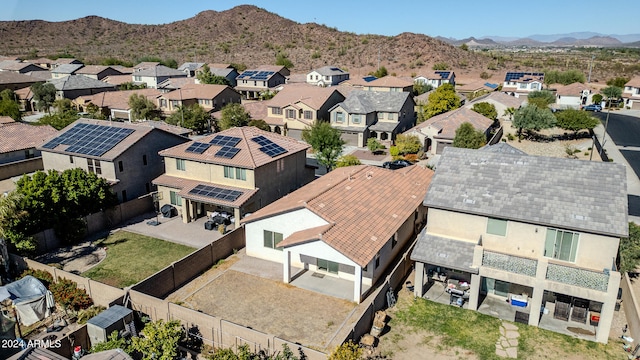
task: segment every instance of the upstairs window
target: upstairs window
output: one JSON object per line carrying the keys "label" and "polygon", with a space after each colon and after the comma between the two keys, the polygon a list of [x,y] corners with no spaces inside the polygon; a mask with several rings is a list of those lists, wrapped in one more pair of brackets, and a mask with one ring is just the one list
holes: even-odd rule
{"label": "upstairs window", "polygon": [[304,119],[308,120],[312,120],[313,118],[313,116],[312,111],[305,110],[304,113]]}
{"label": "upstairs window", "polygon": [[186,163],[184,159],[176,159],[176,166],[177,170],[184,171],[186,170]]}
{"label": "upstairs window", "polygon": [[286,118],[295,119],[296,117],[296,111],[293,109],[287,109],[286,112]]}
{"label": "upstairs window", "polygon": [[344,113],[340,111],[339,111],[335,113],[335,122],[338,123],[343,123],[344,121]]}
{"label": "upstairs window", "polygon": [[544,253],[544,256],[547,257],[570,262],[575,262],[577,248],[579,240],[579,233],[549,228],[547,230]]}
{"label": "upstairs window", "polygon": [[487,234],[490,234],[502,236],[506,236],[507,222],[506,220],[492,218],[488,218],[487,223],[487,228],[486,230]]}

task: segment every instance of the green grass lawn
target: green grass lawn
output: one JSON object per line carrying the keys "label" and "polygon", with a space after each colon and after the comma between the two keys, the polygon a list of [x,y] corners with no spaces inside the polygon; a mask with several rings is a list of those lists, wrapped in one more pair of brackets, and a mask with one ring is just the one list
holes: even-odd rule
{"label": "green grass lawn", "polygon": [[121,288],[135,284],[167,266],[172,262],[180,259],[194,251],[194,248],[146,236],[124,231],[119,231],[96,242],[97,246],[107,247],[107,256],[101,263],[82,274],[84,276],[100,282]]}
{"label": "green grass lawn", "polygon": [[[390,324],[392,330],[396,321],[415,330],[422,330],[439,337],[443,347],[458,347],[471,351],[477,355],[479,359],[502,359],[495,354],[496,342],[500,336],[499,329],[501,320],[490,316],[449,305],[445,305],[422,299],[414,301],[399,301],[398,309]],[[518,359],[564,359],[579,354],[581,359],[624,359],[625,355],[620,343],[611,339],[607,345],[588,341],[523,324],[515,324],[519,327]]]}

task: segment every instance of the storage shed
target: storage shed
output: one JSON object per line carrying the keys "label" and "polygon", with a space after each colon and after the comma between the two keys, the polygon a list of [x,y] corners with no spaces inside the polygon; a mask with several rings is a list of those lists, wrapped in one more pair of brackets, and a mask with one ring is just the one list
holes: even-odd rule
{"label": "storage shed", "polygon": [[107,341],[110,334],[114,331],[121,331],[129,328],[128,325],[132,323],[134,319],[132,310],[119,305],[115,305],[113,306],[87,321],[87,330],[92,346],[98,343]]}

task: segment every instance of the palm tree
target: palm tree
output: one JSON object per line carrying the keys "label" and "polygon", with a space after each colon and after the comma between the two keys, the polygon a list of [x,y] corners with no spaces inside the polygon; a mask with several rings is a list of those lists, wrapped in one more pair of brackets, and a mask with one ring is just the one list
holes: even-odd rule
{"label": "palm tree", "polygon": [[506,109],[505,108],[503,115],[504,116],[508,116],[510,121],[511,120],[512,120],[515,113],[515,108],[511,107],[510,107]]}

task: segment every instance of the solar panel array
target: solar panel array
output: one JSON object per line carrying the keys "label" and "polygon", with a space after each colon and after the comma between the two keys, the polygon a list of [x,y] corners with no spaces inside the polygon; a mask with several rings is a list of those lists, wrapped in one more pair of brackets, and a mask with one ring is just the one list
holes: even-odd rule
{"label": "solar panel array", "polygon": [[200,154],[201,154],[208,149],[211,145],[210,143],[194,142],[184,151],[189,152]]}
{"label": "solar panel array", "polygon": [[214,155],[217,157],[222,157],[231,159],[232,158],[241,150],[238,148],[233,147],[229,146],[224,146]]}
{"label": "solar panel array", "polygon": [[492,89],[496,89],[498,86],[498,84],[495,84],[487,82],[483,85],[486,86]]}
{"label": "solar panel array", "polygon": [[529,72],[507,72],[505,79],[506,83],[511,81],[520,79],[526,76],[537,77],[543,77],[545,73]]}
{"label": "solar panel array", "polygon": [[435,71],[435,75],[436,74],[441,76],[441,79],[448,79],[451,72],[447,71]]}
{"label": "solar panel array", "polygon": [[53,149],[59,145],[68,145],[65,151],[92,156],[100,156],[109,151],[134,131],[133,129],[91,124],[80,123],[75,125],[67,131],[43,145],[43,148]]}
{"label": "solar panel array", "polygon": [[262,146],[259,149],[259,150],[273,158],[274,157],[282,154],[287,152],[287,150],[275,143],[265,137],[261,135],[250,139]]}
{"label": "solar panel array", "polygon": [[196,186],[196,187],[189,191],[189,194],[206,197],[213,198],[230,202],[234,201],[244,193],[236,190],[225,189],[207,185],[200,184]]}
{"label": "solar panel array", "polygon": [[266,80],[270,77],[276,72],[272,71],[265,71],[249,70],[251,71],[246,71],[239,75],[238,77],[239,79],[250,80]]}
{"label": "solar panel array", "polygon": [[236,137],[229,136],[223,135],[216,135],[209,143],[211,144],[221,146],[229,146],[233,147],[238,144],[241,140],[240,138]]}

